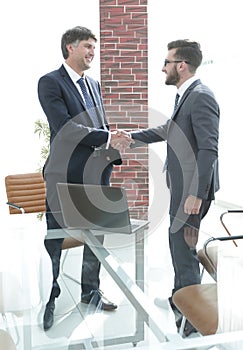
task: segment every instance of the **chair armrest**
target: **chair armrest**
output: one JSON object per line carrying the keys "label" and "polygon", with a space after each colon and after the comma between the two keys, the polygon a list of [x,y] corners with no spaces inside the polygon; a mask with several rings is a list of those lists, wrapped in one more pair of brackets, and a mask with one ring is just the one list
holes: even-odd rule
{"label": "chair armrest", "polygon": [[25,213],[24,207],[23,209],[22,207],[15,204],[11,202],[7,202],[6,204],[11,207],[15,209],[17,209],[21,211],[21,213]]}
{"label": "chair armrest", "polygon": [[[236,213],[236,214],[243,213],[243,210],[229,210],[221,214],[220,219],[220,221],[222,225],[226,231],[229,236],[231,236],[231,232],[230,234],[229,230],[225,224],[223,218],[224,220],[224,216],[227,214],[231,214]],[[234,245],[237,247],[237,245],[233,240]]]}

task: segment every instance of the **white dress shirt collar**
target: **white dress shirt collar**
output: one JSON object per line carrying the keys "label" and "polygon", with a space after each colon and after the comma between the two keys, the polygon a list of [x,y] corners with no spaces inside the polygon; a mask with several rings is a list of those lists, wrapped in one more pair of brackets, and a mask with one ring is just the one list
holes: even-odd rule
{"label": "white dress shirt collar", "polygon": [[198,77],[194,76],[190,78],[183,83],[179,88],[177,92],[180,96],[180,100],[181,98],[182,97],[184,93],[188,88],[194,81],[198,80]]}
{"label": "white dress shirt collar", "polygon": [[[71,79],[75,85],[77,84],[77,80],[79,80],[81,78],[79,74],[74,71],[65,61],[63,64],[65,68]],[[85,77],[84,73],[83,76],[84,77]]]}

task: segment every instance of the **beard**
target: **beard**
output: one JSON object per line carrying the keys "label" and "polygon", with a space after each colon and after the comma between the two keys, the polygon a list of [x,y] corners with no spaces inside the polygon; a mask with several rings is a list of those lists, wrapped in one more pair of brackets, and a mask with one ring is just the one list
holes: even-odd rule
{"label": "beard", "polygon": [[176,86],[180,79],[180,77],[175,67],[173,68],[175,69],[171,71],[170,74],[167,75],[165,83],[167,85],[172,85]]}

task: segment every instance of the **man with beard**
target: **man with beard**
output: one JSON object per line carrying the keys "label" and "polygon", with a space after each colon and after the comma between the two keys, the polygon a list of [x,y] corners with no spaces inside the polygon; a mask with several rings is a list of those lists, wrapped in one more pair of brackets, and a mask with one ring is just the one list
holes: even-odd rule
{"label": "man with beard", "polygon": [[[200,283],[200,271],[197,256],[196,247],[201,220],[207,213],[215,193],[219,189],[218,168],[219,107],[211,90],[206,86],[195,76],[196,72],[202,61],[202,54],[199,43],[187,40],[177,40],[168,43],[168,52],[162,70],[166,75],[165,84],[177,86],[176,104],[172,116],[165,125],[138,131],[134,131],[130,133],[135,143],[131,147],[162,141],[167,141],[167,159],[165,163],[167,183],[170,190],[170,211],[169,243],[174,271],[174,286],[172,294],[179,289],[186,286]],[[189,335],[195,329],[187,322],[184,335]],[[177,310],[170,296],[169,300],[171,307]],[[159,299],[156,304],[163,305],[163,301]],[[179,328],[181,321],[181,317],[177,323]]]}

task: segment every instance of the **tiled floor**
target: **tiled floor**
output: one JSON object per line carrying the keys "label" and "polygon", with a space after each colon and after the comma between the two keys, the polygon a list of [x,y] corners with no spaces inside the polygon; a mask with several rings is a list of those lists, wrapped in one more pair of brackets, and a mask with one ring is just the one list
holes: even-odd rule
{"label": "tiled floor", "polygon": [[[47,332],[43,332],[42,321],[44,304],[38,298],[38,290],[43,301],[47,298],[48,284],[50,280],[50,267],[48,257],[43,247],[43,252],[34,251],[30,253],[25,245],[24,250],[19,257],[21,261],[24,261],[27,267],[22,276],[22,281],[26,280],[29,287],[21,301],[28,299],[27,295],[31,293],[32,305],[31,312],[24,312],[23,316],[15,315],[11,312],[6,314],[6,322],[0,320],[0,329],[9,326],[9,331],[17,345],[17,350],[82,349],[91,349],[96,348],[109,350],[132,349],[135,344],[138,349],[148,349],[155,350],[161,344],[156,337],[145,324],[143,336],[143,326],[136,327],[136,313],[133,307],[103,267],[101,273],[101,288],[107,297],[119,305],[118,309],[113,312],[104,312],[80,303],[80,286],[61,274],[60,281],[62,292],[56,303],[54,326]],[[158,228],[149,234],[146,239],[145,250],[145,293],[151,302],[157,297],[167,299],[170,294],[173,283],[173,273],[171,264],[167,238],[168,218],[165,218]],[[105,240],[105,244],[117,258],[122,267],[130,276],[134,276],[134,252],[129,239],[109,235]],[[214,204],[202,224],[199,246],[212,235],[226,235],[219,220],[220,215],[225,209]],[[82,248],[75,248],[70,251],[64,269],[74,277],[80,279],[81,255]],[[169,308],[156,308],[160,316],[162,330],[166,334],[177,337],[177,333],[174,320],[174,315]],[[32,258],[38,255],[42,257],[44,264],[38,265],[35,260],[34,266],[42,267],[43,272],[41,281],[36,281],[35,268],[31,271]],[[19,292],[18,288],[13,283],[11,289],[8,283],[8,293],[16,299],[15,294]],[[234,234],[238,234],[239,227],[235,219],[230,221]],[[35,247],[42,247],[41,240],[37,241]],[[204,279],[212,281],[206,274]],[[43,230],[43,225],[40,224],[40,228],[34,227]],[[193,337],[199,337],[199,334],[194,334]],[[30,275],[27,281],[27,274]],[[176,344],[172,349],[176,349]]]}

